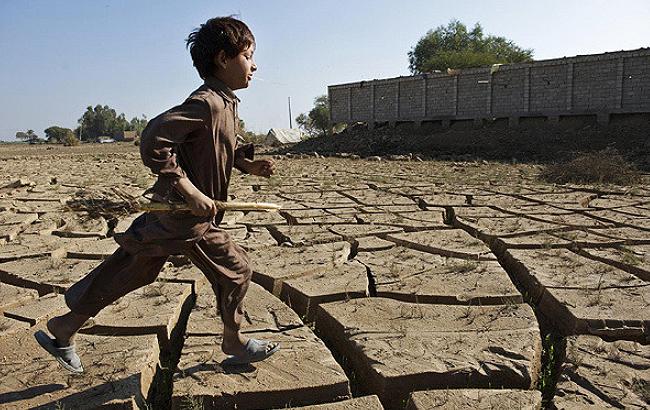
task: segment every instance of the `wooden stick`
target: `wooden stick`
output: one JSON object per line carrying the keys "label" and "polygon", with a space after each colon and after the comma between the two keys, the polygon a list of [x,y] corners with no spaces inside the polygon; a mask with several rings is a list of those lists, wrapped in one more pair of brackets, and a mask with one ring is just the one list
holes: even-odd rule
{"label": "wooden stick", "polygon": [[[218,210],[222,211],[263,211],[267,212],[278,211],[281,209],[280,205],[270,203],[242,202],[227,202],[214,200],[214,202]],[[188,211],[191,210],[187,204],[176,204],[157,202],[138,202],[138,206],[141,211],[152,212]]]}

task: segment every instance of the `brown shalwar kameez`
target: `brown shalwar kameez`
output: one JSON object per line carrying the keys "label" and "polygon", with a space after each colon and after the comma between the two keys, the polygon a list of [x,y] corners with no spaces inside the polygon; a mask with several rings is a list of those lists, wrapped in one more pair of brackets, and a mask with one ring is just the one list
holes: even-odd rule
{"label": "brown shalwar kameez", "polygon": [[[65,295],[67,306],[75,313],[94,316],[105,307],[131,291],[154,281],[170,254],[186,254],[207,277],[217,296],[220,312],[225,326],[239,329],[243,314],[243,302],[252,274],[245,251],[231,240],[227,233],[217,228],[223,216],[221,211],[213,221],[208,217],[198,217],[188,213],[160,214],[146,213],[137,218],[126,232],[115,236],[115,240],[120,246],[117,251],[81,280],[68,289]],[[227,86],[215,78],[208,78],[205,84],[192,93],[184,103],[165,112],[150,121],[142,134],[140,148],[142,160],[158,177],[152,189],[154,196],[169,201],[183,201],[182,197],[174,188],[180,178],[187,177],[203,193],[213,199],[226,200],[229,181],[236,157],[253,158],[253,145],[238,145],[237,138],[238,125],[237,106],[239,100]]]}

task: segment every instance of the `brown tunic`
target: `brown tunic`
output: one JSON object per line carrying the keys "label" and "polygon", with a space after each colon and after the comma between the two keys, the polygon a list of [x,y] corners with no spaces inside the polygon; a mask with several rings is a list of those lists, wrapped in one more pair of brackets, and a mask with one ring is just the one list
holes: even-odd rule
{"label": "brown tunic", "polygon": [[[183,198],[174,188],[180,178],[187,177],[201,192],[213,199],[226,200],[231,173],[237,157],[253,158],[254,149],[252,144],[239,144],[237,137],[239,121],[237,113],[238,99],[227,86],[215,78],[208,78],[203,85],[196,90],[181,104],[152,119],[142,133],[140,151],[143,163],[159,176],[151,190],[157,197],[167,201],[182,202]],[[213,226],[218,225],[224,215],[221,211],[212,222],[209,217],[198,217],[189,213],[157,214],[146,214],[137,219],[126,233],[115,235],[115,240],[129,253],[144,252],[153,255],[166,255],[184,252]]]}

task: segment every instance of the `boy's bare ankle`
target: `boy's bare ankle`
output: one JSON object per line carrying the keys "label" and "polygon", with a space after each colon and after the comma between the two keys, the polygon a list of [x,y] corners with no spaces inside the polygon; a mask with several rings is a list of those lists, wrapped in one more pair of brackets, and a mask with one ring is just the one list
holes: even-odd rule
{"label": "boy's bare ankle", "polygon": [[55,337],[56,341],[59,346],[66,346],[70,345],[79,329],[80,329],[89,317],[71,312],[64,315],[52,318],[47,322],[46,326],[49,332]]}
{"label": "boy's bare ankle", "polygon": [[46,326],[51,335],[55,338],[58,345],[62,347],[70,345],[73,335],[66,331],[63,325],[60,317],[56,317],[51,319],[47,322]]}
{"label": "boy's bare ankle", "polygon": [[239,330],[225,328],[222,343],[222,351],[227,354],[238,354],[243,352],[245,346],[248,338],[242,335]]}

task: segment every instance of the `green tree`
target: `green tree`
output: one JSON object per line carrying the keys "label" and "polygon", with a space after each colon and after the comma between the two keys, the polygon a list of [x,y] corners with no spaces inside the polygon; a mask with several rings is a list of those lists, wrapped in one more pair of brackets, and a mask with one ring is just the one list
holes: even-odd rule
{"label": "green tree", "polygon": [[76,139],[72,130],[71,129],[57,126],[52,126],[44,130],[44,132],[48,142],[53,143],[65,143],[67,140],[69,143],[71,137]]}
{"label": "green tree", "polygon": [[75,134],[71,131],[71,132],[66,134],[62,140],[61,142],[62,142],[64,146],[74,146],[79,145],[80,141],[76,138]]}
{"label": "green tree", "polygon": [[32,130],[30,129],[25,132],[20,131],[16,133],[15,137],[19,140],[27,142],[33,143],[39,140],[39,139],[38,135]]}
{"label": "green tree", "polygon": [[263,144],[266,135],[262,134],[258,134],[252,131],[246,129],[245,121],[239,118],[239,134],[243,139],[246,143]]}
{"label": "green tree", "polygon": [[410,71],[414,74],[418,74],[451,68],[468,68],[495,64],[514,63],[532,61],[533,50],[521,48],[511,41],[503,37],[491,35],[485,36],[481,24],[477,22],[471,31],[462,23],[457,20],[453,20],[446,26],[441,25],[437,28],[426,33],[408,53]]}
{"label": "green tree", "polygon": [[131,125],[126,119],[123,113],[117,115],[116,111],[107,105],[102,106],[98,104],[94,107],[88,106],[82,117],[78,120],[79,126],[75,131],[81,141],[95,141],[101,136],[114,136],[123,131],[128,130]]}
{"label": "green tree", "polygon": [[296,122],[303,131],[311,137],[332,135],[333,129],[330,121],[328,96],[322,95],[314,99],[314,107],[307,114],[302,113],[295,118]]}
{"label": "green tree", "polygon": [[136,131],[137,135],[141,135],[142,132],[148,123],[148,121],[146,115],[142,114],[142,118],[134,117],[132,118],[127,127],[125,130],[132,131]]}

